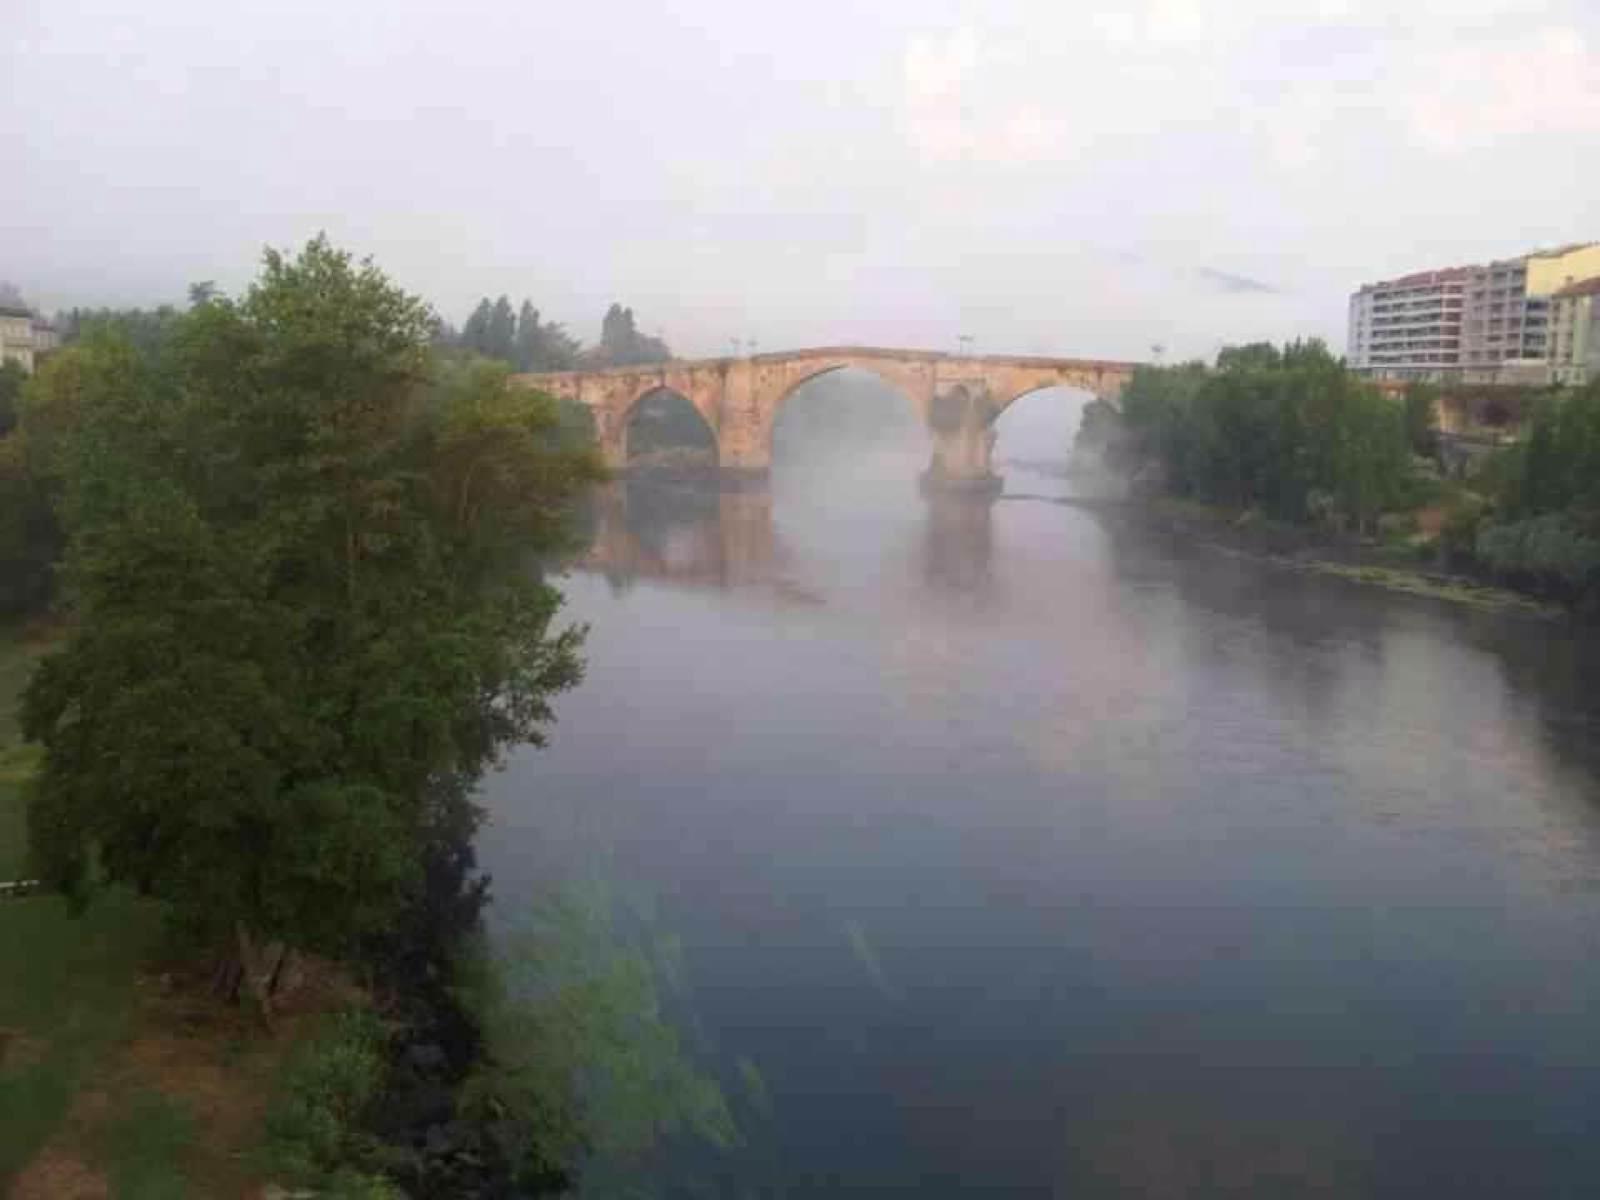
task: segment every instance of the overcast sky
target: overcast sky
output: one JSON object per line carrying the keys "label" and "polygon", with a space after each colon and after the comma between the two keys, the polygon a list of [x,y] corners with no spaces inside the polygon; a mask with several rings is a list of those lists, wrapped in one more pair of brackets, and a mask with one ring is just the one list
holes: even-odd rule
{"label": "overcast sky", "polygon": [[252,275],[262,246],[295,244],[321,230],[380,264],[458,323],[477,295],[510,292],[594,341],[604,306],[619,299],[682,353],[725,353],[730,337],[757,338],[762,349],[848,342],[952,348],[967,333],[980,351],[1123,356],[1210,354],[1219,341],[1321,334],[1342,350],[1347,292],[1370,278],[1600,235],[1600,3],[1595,0],[1041,0],[960,4],[931,0],[676,0],[662,4],[372,0],[0,0],[6,33],[0,44],[0,272],[42,307],[179,300],[194,279],[236,290]]}

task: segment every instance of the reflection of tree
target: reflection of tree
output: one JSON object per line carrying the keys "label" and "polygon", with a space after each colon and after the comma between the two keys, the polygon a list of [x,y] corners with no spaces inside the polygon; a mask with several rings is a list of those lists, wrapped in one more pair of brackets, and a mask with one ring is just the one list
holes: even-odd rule
{"label": "reflection of tree", "polygon": [[965,593],[978,592],[989,584],[992,553],[992,496],[930,491],[926,496],[923,566],[925,580],[932,587]]}

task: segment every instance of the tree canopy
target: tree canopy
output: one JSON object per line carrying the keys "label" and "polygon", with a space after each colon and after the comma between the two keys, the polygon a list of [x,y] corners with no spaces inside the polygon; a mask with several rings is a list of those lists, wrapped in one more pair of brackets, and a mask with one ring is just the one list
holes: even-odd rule
{"label": "tree canopy", "polygon": [[1401,497],[1411,471],[1404,411],[1344,369],[1319,341],[1277,348],[1262,343],[1223,350],[1213,370],[1200,364],[1138,368],[1123,394],[1122,407],[1128,434],[1122,453],[1137,461],[1159,463],[1169,489],[1181,495],[1240,508],[1258,508],[1284,520],[1331,519],[1365,527]]}
{"label": "tree canopy", "polygon": [[483,363],[443,374],[429,352],[432,314],[379,273],[318,239],[295,255],[268,252],[260,278],[239,301],[214,296],[174,317],[162,354],[143,353],[123,329],[100,328],[45,364],[30,398],[59,474],[73,630],[65,647],[43,663],[24,697],[24,728],[46,751],[28,817],[36,864],[55,885],[80,892],[101,877],[164,897],[187,925],[220,936],[236,931],[338,953],[386,923],[416,885],[429,832],[462,797],[460,785],[513,743],[540,740],[552,695],[578,679],[581,630],[553,628],[560,597],[528,563],[528,555],[560,545],[566,504],[598,471],[593,452],[566,435],[550,398],[509,386],[505,367]]}

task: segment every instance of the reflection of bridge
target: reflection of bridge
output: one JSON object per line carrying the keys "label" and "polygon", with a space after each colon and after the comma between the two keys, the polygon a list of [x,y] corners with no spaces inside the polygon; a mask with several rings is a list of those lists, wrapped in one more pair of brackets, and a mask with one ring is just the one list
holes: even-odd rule
{"label": "reflection of bridge", "polygon": [[581,565],[626,583],[638,578],[681,584],[725,588],[770,581],[781,557],[772,519],[772,495],[765,489],[685,493],[672,504],[673,495],[649,490],[635,494],[632,485],[616,481],[593,491],[593,541]]}
{"label": "reflection of bridge", "polygon": [[704,419],[716,442],[719,466],[732,471],[762,473],[770,467],[774,424],[784,401],[804,382],[832,371],[853,367],[876,374],[910,401],[933,441],[929,480],[959,485],[991,483],[992,421],[1021,396],[1040,389],[1059,386],[1081,389],[1110,400],[1118,396],[1136,364],[1117,361],[999,356],[964,357],[924,351],[871,348],[826,348],[697,361],[683,361],[591,371],[517,375],[518,383],[586,404],[594,413],[600,445],[608,465],[620,469],[627,464],[627,423],[637,404],[648,394],[665,389],[684,397]]}
{"label": "reflection of bridge", "polygon": [[[766,487],[723,489],[662,487],[635,479],[614,481],[593,491],[589,550],[575,566],[604,574],[620,588],[642,579],[684,587],[769,588],[791,602],[815,602],[821,598],[806,579],[792,577],[791,572],[805,567],[785,546],[774,521],[772,492]],[[992,496],[933,492],[926,499],[919,557],[923,581],[936,591],[968,595],[981,593],[987,585],[992,545],[991,522]]]}

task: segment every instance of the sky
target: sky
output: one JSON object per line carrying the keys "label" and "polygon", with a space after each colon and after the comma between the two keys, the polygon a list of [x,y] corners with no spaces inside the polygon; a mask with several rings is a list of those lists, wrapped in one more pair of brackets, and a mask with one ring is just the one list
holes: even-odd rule
{"label": "sky", "polygon": [[868,344],[986,352],[1137,358],[1211,356],[1222,343],[1319,335],[1342,351],[1347,294],[1365,280],[1600,236],[1600,4],[1593,0],[820,0],[780,5],[723,0],[588,5],[532,0],[100,0],[5,0],[0,43],[0,272],[40,307],[178,302],[197,279],[237,292],[248,284],[265,246],[293,246],[324,230],[460,322],[479,295],[509,293],[593,342],[606,305],[619,300],[682,355],[727,354],[733,338],[767,351],[811,345]]}

